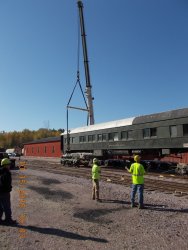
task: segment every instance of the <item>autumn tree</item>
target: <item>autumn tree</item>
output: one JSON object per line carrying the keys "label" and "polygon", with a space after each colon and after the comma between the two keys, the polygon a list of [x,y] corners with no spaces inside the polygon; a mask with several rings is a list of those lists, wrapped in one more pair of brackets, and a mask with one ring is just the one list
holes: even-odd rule
{"label": "autumn tree", "polygon": [[15,131],[11,132],[0,132],[0,148],[6,148],[4,149],[10,148],[14,148],[16,147],[23,148],[23,144],[26,143],[39,139],[50,137],[53,137],[60,136],[60,134],[64,131],[61,129],[57,129],[59,130],[52,129],[40,128],[39,130],[35,131],[34,131],[27,129],[22,130],[24,131],[19,132]]}

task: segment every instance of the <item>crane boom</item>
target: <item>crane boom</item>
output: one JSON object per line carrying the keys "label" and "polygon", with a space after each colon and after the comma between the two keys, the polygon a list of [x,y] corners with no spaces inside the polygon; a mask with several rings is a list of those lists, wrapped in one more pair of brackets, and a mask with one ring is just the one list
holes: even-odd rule
{"label": "crane boom", "polygon": [[86,38],[84,21],[83,10],[83,5],[82,1],[78,1],[79,16],[80,20],[80,25],[82,40],[83,53],[84,61],[85,74],[86,82],[86,93],[88,108],[89,120],[89,124],[92,125],[94,124],[94,119],[93,102],[92,92],[91,90],[92,88],[90,80],[89,64],[87,50]]}

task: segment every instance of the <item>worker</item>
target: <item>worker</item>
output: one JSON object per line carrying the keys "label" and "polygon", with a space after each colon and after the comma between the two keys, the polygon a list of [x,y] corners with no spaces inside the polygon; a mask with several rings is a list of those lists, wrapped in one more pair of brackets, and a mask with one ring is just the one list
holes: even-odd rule
{"label": "worker", "polygon": [[92,199],[95,200],[95,198],[98,202],[102,202],[101,201],[99,198],[99,182],[101,170],[99,164],[99,162],[97,158],[95,158],[93,159],[92,174],[92,180],[93,184],[92,191]]}
{"label": "worker", "polygon": [[139,209],[143,209],[144,208],[143,199],[144,182],[144,178],[145,170],[143,166],[140,162],[141,157],[139,155],[135,155],[134,158],[135,163],[131,164],[131,165],[130,169],[126,168],[132,175],[132,183],[131,200],[131,207],[135,207],[135,196],[138,190],[138,197]]}
{"label": "worker", "polygon": [[[8,158],[5,158],[1,160],[0,177],[0,224],[12,225],[17,224],[16,220],[13,220],[12,217],[11,204],[10,193],[12,190],[12,179],[10,170],[11,162]],[[5,213],[5,220],[2,220],[3,213]]]}

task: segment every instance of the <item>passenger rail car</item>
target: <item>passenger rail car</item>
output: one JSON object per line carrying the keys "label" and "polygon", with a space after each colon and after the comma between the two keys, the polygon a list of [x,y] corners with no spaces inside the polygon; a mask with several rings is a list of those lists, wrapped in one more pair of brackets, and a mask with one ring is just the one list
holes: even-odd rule
{"label": "passenger rail car", "polygon": [[160,159],[179,162],[188,163],[188,108],[185,108],[154,114],[135,117],[109,122],[82,127],[70,130],[68,136],[66,132],[61,135],[61,144],[63,153],[67,152],[67,142],[69,138],[71,152],[89,152],[96,156],[106,159],[113,158],[127,158],[132,156],[136,153],[142,154],[142,159]]}

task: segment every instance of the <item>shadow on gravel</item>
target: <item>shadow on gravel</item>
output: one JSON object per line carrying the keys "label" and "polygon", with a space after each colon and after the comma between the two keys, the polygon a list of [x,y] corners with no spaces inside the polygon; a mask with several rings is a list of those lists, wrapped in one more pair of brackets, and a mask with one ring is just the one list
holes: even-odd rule
{"label": "shadow on gravel", "polygon": [[123,204],[130,204],[130,202],[127,202],[123,200],[113,200],[105,199],[101,199],[102,203],[110,203]]}
{"label": "shadow on gravel", "polygon": [[188,209],[179,209],[167,208],[163,205],[155,205],[145,204],[145,209],[153,211],[169,212],[174,212],[178,213],[176,212],[183,213],[188,213]]}
{"label": "shadow on gravel", "polygon": [[55,179],[51,179],[43,178],[41,180],[44,185],[58,184],[62,183],[61,182]]}
{"label": "shadow on gravel", "polygon": [[33,226],[29,226],[19,225],[20,224],[12,226],[11,227],[23,228],[27,230],[29,230],[43,234],[45,234],[57,236],[71,239],[80,240],[89,240],[97,242],[105,243],[109,242],[107,240],[102,238],[92,237],[84,236],[79,234],[66,231],[60,229],[52,228],[44,228]]}
{"label": "shadow on gravel", "polygon": [[88,209],[90,210],[82,209],[78,209],[78,211],[72,215],[76,218],[82,219],[89,222],[104,224],[108,223],[108,224],[113,222],[112,220],[108,220],[100,217],[107,215],[105,214],[107,214],[122,210],[122,208],[117,208],[113,209]]}
{"label": "shadow on gravel", "polygon": [[46,187],[42,187],[28,186],[29,189],[33,190],[42,195],[44,195],[45,200],[46,199],[49,199],[54,201],[58,201],[58,202],[62,200],[68,199],[72,199],[74,197],[71,193],[60,190],[50,190],[50,189]]}

